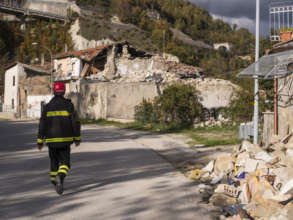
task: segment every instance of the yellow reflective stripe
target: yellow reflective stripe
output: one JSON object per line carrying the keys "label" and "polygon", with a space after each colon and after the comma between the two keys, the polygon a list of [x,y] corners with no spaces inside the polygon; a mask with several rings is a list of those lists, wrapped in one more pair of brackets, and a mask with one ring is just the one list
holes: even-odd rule
{"label": "yellow reflective stripe", "polygon": [[37,143],[41,143],[42,144],[43,143],[43,139],[38,138],[37,141]]}
{"label": "yellow reflective stripe", "polygon": [[51,181],[55,181],[56,179],[56,177],[51,177],[50,179]]}
{"label": "yellow reflective stripe", "polygon": [[71,114],[67,111],[51,111],[46,113],[48,114],[46,115],[47,117],[60,116],[68,116]]}
{"label": "yellow reflective stripe", "polygon": [[67,174],[67,171],[62,169],[57,171],[59,172],[57,173],[63,173]]}
{"label": "yellow reflective stripe", "polygon": [[59,170],[62,169],[62,168],[67,170],[68,172],[69,168],[67,165],[61,165],[59,168]]}
{"label": "yellow reflective stripe", "polygon": [[80,135],[79,137],[73,137],[75,141],[76,140],[81,140],[81,139]]}
{"label": "yellow reflective stripe", "polygon": [[55,142],[60,142],[73,141],[73,137],[64,137],[62,138],[50,138],[46,139],[47,144],[48,143]]}
{"label": "yellow reflective stripe", "polygon": [[57,175],[57,172],[50,172],[50,175]]}

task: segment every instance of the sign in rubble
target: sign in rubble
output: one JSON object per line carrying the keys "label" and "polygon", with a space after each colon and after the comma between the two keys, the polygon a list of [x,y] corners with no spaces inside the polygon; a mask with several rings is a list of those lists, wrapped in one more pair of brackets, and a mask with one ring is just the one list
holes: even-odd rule
{"label": "sign in rubble", "polygon": [[209,162],[203,169],[190,171],[189,177],[201,182],[198,187],[203,196],[203,199],[211,205],[220,207],[223,213],[220,219],[239,219],[286,220],[293,219],[293,165],[292,148],[293,138],[289,134],[285,139],[277,136],[272,136],[271,143],[268,147],[263,148],[258,145],[254,145],[247,141],[243,141],[241,145],[234,148],[233,152],[229,156],[221,157]]}

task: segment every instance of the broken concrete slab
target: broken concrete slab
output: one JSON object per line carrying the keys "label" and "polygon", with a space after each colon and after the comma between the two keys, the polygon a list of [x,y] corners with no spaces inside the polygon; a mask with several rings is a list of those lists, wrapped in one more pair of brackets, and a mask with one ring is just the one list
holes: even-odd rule
{"label": "broken concrete slab", "polygon": [[206,171],[210,173],[213,171],[214,167],[214,165],[215,161],[213,160],[209,162],[208,165],[201,169],[202,171]]}
{"label": "broken concrete slab", "polygon": [[[245,204],[245,210],[255,219],[268,219],[272,216],[276,217],[280,215],[287,219],[288,210],[284,209],[284,205],[290,204],[293,199],[293,161],[291,155],[293,152],[290,148],[287,148],[286,140],[276,137],[276,141],[281,141],[275,143],[268,148],[264,149],[258,146],[245,141],[238,147],[234,147],[234,152],[231,156],[217,158],[214,163],[214,170],[209,174],[216,185],[214,193],[210,198],[210,203],[220,207],[227,204]],[[287,137],[289,143],[291,138]],[[211,167],[210,163],[207,167]],[[282,216],[280,213],[283,211]]]}
{"label": "broken concrete slab", "polygon": [[220,194],[216,193],[214,194],[213,194],[209,200],[210,204],[211,204],[218,207],[232,206],[236,204],[239,201],[235,198],[233,198],[224,194]]}
{"label": "broken concrete slab", "polygon": [[270,156],[267,152],[263,151],[262,152],[258,152],[255,156],[255,159],[262,160],[266,162],[267,163],[269,163],[273,161],[274,159],[275,161],[275,157]]}
{"label": "broken concrete slab", "polygon": [[237,187],[232,186],[227,184],[219,184],[215,190],[215,193],[223,193],[229,196],[236,198],[238,198],[241,191],[241,189]]}
{"label": "broken concrete slab", "polygon": [[217,159],[216,160],[214,166],[214,172],[218,174],[225,173],[232,171],[234,168],[234,164],[236,160],[236,158],[232,156],[224,156],[226,157],[221,157]]}

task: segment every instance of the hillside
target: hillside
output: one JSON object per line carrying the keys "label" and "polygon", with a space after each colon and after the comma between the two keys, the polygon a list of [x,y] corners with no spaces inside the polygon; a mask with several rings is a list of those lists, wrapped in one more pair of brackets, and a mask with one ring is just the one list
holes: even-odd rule
{"label": "hillside", "polygon": [[[178,56],[181,62],[192,65],[199,66],[205,69],[207,74],[212,76],[224,78],[233,78],[234,73],[247,66],[249,61],[241,59],[241,56],[251,56],[252,61],[254,58],[254,44],[255,38],[247,29],[241,28],[237,28],[237,25],[231,25],[219,19],[213,19],[211,15],[205,10],[192,3],[182,0],[92,0],[82,1],[80,0],[76,3],[82,8],[80,18],[80,35],[89,40],[97,40],[108,39],[114,41],[126,40],[136,47],[149,52],[158,53],[166,52]],[[230,51],[213,51],[213,43],[227,42],[233,45]],[[261,53],[264,53],[264,49],[271,47],[269,39],[262,39],[261,46]],[[118,16],[118,22],[112,22]]]}
{"label": "hillside", "polygon": [[[252,60],[254,55],[254,36],[246,29],[242,28],[238,29],[236,25],[231,25],[218,19],[213,19],[211,15],[206,10],[184,0],[76,0],[81,10],[80,16],[73,12],[71,19],[71,23],[67,23],[65,26],[57,22],[31,21],[27,26],[25,33],[20,32],[19,25],[5,22],[0,23],[1,31],[3,28],[10,29],[6,32],[0,32],[0,49],[2,60],[5,53],[10,60],[18,60],[25,63],[29,62],[41,53],[45,53],[48,60],[50,56],[41,48],[32,48],[30,43],[37,41],[50,48],[53,53],[57,53],[65,49],[65,44],[69,49],[74,47],[69,30],[78,18],[79,24],[79,29],[76,33],[84,38],[95,41],[107,39],[111,42],[116,41],[127,41],[135,47],[150,53],[160,53],[165,52],[178,56],[181,62],[192,65],[202,67],[208,75],[222,78],[233,79],[233,75],[242,68],[248,65],[249,61],[241,59],[240,56],[247,55],[251,56]],[[216,51],[212,49],[214,43],[227,42],[233,45],[230,51],[220,50]],[[268,40],[262,40],[261,45],[262,51],[271,44]]]}

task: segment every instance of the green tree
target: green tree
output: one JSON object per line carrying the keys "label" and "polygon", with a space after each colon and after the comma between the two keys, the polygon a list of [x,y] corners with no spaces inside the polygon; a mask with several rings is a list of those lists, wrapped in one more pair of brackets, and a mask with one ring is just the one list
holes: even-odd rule
{"label": "green tree", "polygon": [[193,86],[189,85],[179,84],[171,85],[164,89],[162,95],[157,98],[155,102],[155,105],[159,106],[160,117],[160,121],[169,124],[173,123],[184,126],[188,126],[192,125],[196,117],[200,116],[202,109],[202,107],[199,101],[199,93]]}

